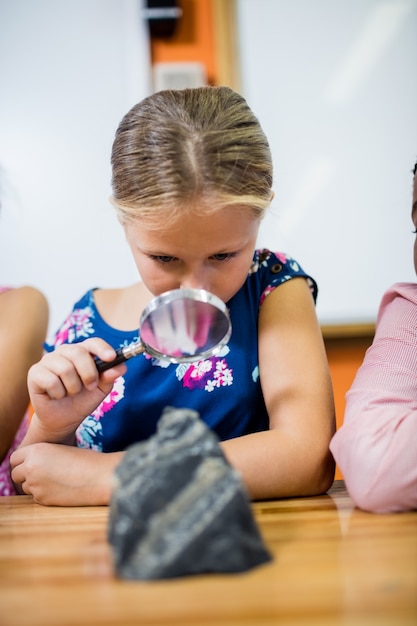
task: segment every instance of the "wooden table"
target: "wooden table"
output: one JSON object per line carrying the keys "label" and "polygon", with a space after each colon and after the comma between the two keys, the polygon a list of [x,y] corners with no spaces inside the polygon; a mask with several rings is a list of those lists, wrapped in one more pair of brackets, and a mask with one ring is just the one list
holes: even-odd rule
{"label": "wooden table", "polygon": [[150,625],[205,626],[309,625],[320,626],[417,626],[417,512],[382,516],[365,513],[354,508],[341,481],[337,480],[327,496],[253,503],[253,509],[266,542],[274,556],[273,562],[240,575],[208,575],[153,582],[120,581],[114,577],[109,546],[106,540],[108,507],[66,508],[45,507],[33,503],[29,496],[0,497],[0,626]]}

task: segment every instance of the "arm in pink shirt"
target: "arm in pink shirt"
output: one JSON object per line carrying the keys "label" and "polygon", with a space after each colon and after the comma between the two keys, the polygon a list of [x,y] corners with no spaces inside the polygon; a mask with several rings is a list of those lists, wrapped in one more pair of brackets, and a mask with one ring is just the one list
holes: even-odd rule
{"label": "arm in pink shirt", "polygon": [[382,300],[378,316],[374,342],[367,352],[364,360],[346,397],[346,408],[344,423],[333,438],[330,448],[342,472],[349,492],[356,505],[363,509],[379,513],[417,509],[417,284],[398,283],[386,292]]}

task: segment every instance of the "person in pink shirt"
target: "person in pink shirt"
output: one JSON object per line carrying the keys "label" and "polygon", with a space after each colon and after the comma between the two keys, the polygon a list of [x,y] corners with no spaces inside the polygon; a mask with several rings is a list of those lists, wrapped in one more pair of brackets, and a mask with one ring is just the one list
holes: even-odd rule
{"label": "person in pink shirt", "polygon": [[[331,441],[330,449],[343,474],[346,485],[352,499],[359,508],[376,513],[385,513],[417,509],[417,283],[397,283],[387,290],[382,299],[377,317],[375,337],[370,347],[347,395],[344,422]],[[417,162],[414,172],[412,219],[417,234]],[[417,236],[414,245],[414,266],[417,274]]]}

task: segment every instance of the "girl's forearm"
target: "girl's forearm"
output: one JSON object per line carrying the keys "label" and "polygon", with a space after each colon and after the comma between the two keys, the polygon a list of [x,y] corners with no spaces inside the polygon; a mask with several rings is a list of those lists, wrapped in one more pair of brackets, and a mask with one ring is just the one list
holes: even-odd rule
{"label": "girl's forearm", "polygon": [[28,430],[20,446],[21,447],[37,443],[45,442],[48,443],[58,443],[71,446],[75,444],[75,433],[74,429],[68,430],[56,428],[56,429],[45,428],[39,420],[35,412],[31,419]]}
{"label": "girl's forearm", "polygon": [[305,445],[301,442],[287,433],[276,430],[270,430],[240,437],[222,442],[221,447],[226,457],[230,463],[240,474],[251,498],[257,500],[275,498],[315,495],[325,492],[333,483],[335,466],[332,456],[324,440],[313,445]]}

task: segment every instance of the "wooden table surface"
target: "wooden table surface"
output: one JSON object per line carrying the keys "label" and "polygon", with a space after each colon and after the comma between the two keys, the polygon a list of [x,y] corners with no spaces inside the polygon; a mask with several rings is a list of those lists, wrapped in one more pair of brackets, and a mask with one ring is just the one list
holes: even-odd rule
{"label": "wooden table surface", "polygon": [[0,626],[150,625],[205,626],[307,625],[322,626],[417,626],[417,512],[391,515],[373,515],[354,509],[342,482],[337,480],[329,493],[325,496],[253,503],[253,509],[266,543],[274,555],[274,561],[244,574],[198,576],[158,582],[120,581],[113,574],[110,549],[106,539],[108,507],[65,508],[45,507],[34,503],[29,496],[0,497]]}

